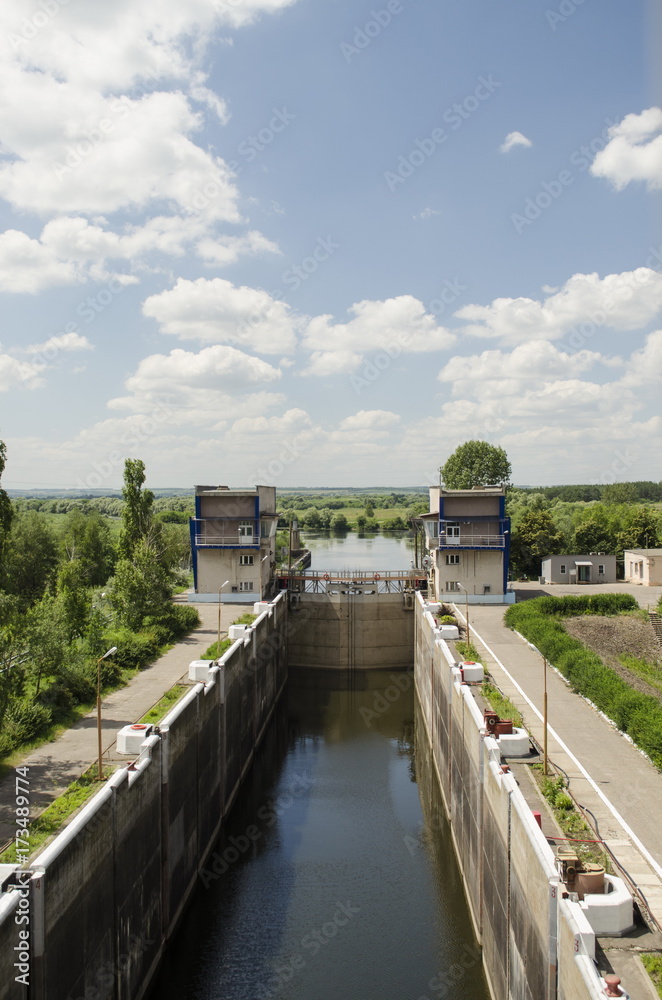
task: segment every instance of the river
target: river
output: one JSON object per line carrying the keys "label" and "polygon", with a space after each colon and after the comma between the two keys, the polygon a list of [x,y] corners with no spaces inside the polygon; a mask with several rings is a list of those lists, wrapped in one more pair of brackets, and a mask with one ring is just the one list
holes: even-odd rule
{"label": "river", "polygon": [[374,571],[409,569],[414,556],[414,537],[407,532],[363,533],[349,532],[345,534],[339,534],[328,531],[309,532],[302,533],[302,544],[312,552],[311,570],[357,570]]}
{"label": "river", "polygon": [[[443,810],[431,775],[424,740],[418,746],[412,673],[313,671],[291,673],[286,693],[190,906],[168,953],[151,997],[163,1000],[434,1000],[453,996],[489,1000]],[[418,787],[425,787],[423,811]]]}

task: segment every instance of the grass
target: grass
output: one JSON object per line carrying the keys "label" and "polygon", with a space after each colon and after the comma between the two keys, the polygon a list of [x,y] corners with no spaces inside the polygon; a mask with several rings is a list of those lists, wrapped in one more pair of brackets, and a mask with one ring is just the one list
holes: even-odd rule
{"label": "grass", "polygon": [[473,644],[462,640],[455,640],[454,644],[456,650],[464,660],[482,662],[482,656]]}
{"label": "grass", "polygon": [[[234,640],[227,638],[218,643],[218,640],[211,644],[204,652],[202,659],[217,659],[233,644]],[[241,615],[230,624],[234,625],[252,625],[259,615],[247,612]]]}
{"label": "grass", "polygon": [[[56,799],[37,817],[29,823],[29,852],[30,858],[43,847],[45,842],[61,831],[68,819],[103,786],[97,780],[97,764],[94,764],[68,787],[64,793]],[[0,854],[0,863],[17,863],[16,844],[14,843]],[[107,778],[114,772],[113,766],[103,769]]]}
{"label": "grass", "polygon": [[659,953],[645,953],[640,956],[645,969],[650,977],[659,996],[662,998],[662,955]]}
{"label": "grass", "polygon": [[166,692],[161,698],[139,721],[140,723],[153,724],[160,722],[161,720],[186,691],[190,690],[189,686],[177,683]]}
{"label": "grass", "polygon": [[224,652],[233,644],[233,640],[225,639],[220,641],[222,642],[215,641],[207,648],[201,658],[202,659],[216,659],[223,655]]}
{"label": "grass", "polygon": [[662,667],[646,660],[637,658],[628,654],[620,654],[619,660],[629,671],[635,674],[657,689],[662,691]]}
{"label": "grass", "polygon": [[510,719],[516,728],[523,728],[523,720],[521,714],[514,704],[505,696],[492,684],[488,682],[484,682],[482,686],[482,693],[484,697],[489,703],[494,711],[503,719]]}
{"label": "grass", "polygon": [[[567,783],[563,776],[552,777],[543,775],[543,764],[533,764],[531,770],[543,796],[550,806],[557,823],[567,838],[578,841],[596,839],[596,835],[575,807],[573,799],[566,791]],[[580,861],[604,865],[608,873],[611,869],[609,856],[599,844],[589,843],[574,843],[568,846],[575,848]]]}

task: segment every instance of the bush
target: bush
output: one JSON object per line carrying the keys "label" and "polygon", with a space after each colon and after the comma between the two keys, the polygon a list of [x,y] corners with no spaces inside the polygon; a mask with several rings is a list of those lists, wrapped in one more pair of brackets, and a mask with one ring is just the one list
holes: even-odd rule
{"label": "bush", "polygon": [[121,670],[130,670],[146,666],[153,660],[159,651],[160,645],[156,637],[148,632],[133,632],[128,629],[119,629],[105,634],[105,640],[108,648],[116,645],[117,649],[112,658],[115,665]]}
{"label": "bush", "polygon": [[590,700],[603,712],[645,752],[657,767],[662,769],[662,705],[656,698],[636,691],[623,679],[604,663],[600,657],[566,632],[562,624],[562,617],[580,614],[613,614],[634,609],[637,605],[635,598],[625,594],[606,594],[602,595],[581,595],[562,598],[550,597],[539,598],[509,607],[504,619],[508,627],[516,629],[540,651],[569,681],[573,690]]}
{"label": "bush", "polygon": [[456,620],[454,616],[450,614],[440,616],[439,621],[442,624],[449,624],[456,625]]}
{"label": "bush", "polygon": [[9,706],[3,720],[3,728],[0,737],[0,756],[6,756],[23,743],[30,741],[41,734],[50,725],[52,718],[51,710],[43,704],[24,701],[18,701]]}
{"label": "bush", "polygon": [[165,645],[186,634],[201,624],[201,619],[196,608],[185,605],[177,605],[173,604],[162,613],[155,616],[147,616],[143,619],[142,626],[143,630],[151,633],[158,639],[159,645]]}

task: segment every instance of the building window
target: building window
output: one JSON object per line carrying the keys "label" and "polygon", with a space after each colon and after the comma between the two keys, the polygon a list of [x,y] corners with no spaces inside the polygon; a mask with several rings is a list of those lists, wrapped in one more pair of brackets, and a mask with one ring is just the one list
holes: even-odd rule
{"label": "building window", "polygon": [[239,535],[242,537],[253,537],[253,521],[240,521],[239,526]]}
{"label": "building window", "polygon": [[566,564],[561,564],[560,567],[560,574],[566,574]]}
{"label": "building window", "polygon": [[598,572],[601,576],[605,574],[605,565],[603,564],[599,564],[598,567]]}
{"label": "building window", "polygon": [[449,581],[446,588],[448,592],[459,592],[460,588],[458,582]]}
{"label": "building window", "polygon": [[447,522],[446,527],[446,532],[447,538],[460,538],[460,522]]}
{"label": "building window", "polygon": [[445,558],[446,565],[456,565],[460,564],[460,554],[447,554]]}
{"label": "building window", "polygon": [[254,555],[240,555],[239,561],[240,565],[245,565],[252,566],[254,563]]}
{"label": "building window", "polygon": [[240,581],[239,586],[239,592],[248,592],[253,591],[253,581]]}
{"label": "building window", "polygon": [[484,594],[490,594],[491,592],[491,585],[484,585]]}

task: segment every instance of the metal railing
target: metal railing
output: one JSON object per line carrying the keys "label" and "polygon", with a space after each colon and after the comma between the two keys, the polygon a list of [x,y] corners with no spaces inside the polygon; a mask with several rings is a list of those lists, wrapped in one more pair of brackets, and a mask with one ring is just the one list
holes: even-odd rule
{"label": "metal railing", "polygon": [[457,536],[439,536],[439,548],[443,549],[457,547],[489,547],[500,548],[505,547],[505,535],[501,534],[490,534],[482,535],[467,533],[463,533]]}
{"label": "metal railing", "polygon": [[416,590],[427,586],[427,573],[420,568],[410,570],[366,571],[339,570],[295,572],[278,574],[282,587],[292,592],[303,593],[324,593],[331,594],[364,593],[368,594],[399,593],[409,590]]}

